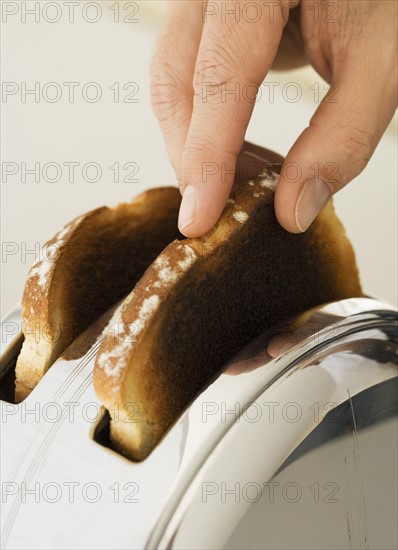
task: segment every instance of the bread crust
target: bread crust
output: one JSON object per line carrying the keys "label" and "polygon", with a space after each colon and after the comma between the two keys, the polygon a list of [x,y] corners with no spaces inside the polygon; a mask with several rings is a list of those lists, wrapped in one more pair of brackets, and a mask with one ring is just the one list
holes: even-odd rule
{"label": "bread crust", "polygon": [[238,188],[231,196],[217,225],[203,237],[173,242],[159,255],[115,313],[98,351],[94,372],[94,384],[97,395],[111,414],[111,438],[115,448],[130,459],[144,460],[186,407],[220,372],[228,359],[258,335],[290,317],[322,303],[362,295],[353,251],[331,202],[326,206],[306,233],[297,235],[286,232],[276,221],[273,203],[278,176],[266,168],[261,175]]}

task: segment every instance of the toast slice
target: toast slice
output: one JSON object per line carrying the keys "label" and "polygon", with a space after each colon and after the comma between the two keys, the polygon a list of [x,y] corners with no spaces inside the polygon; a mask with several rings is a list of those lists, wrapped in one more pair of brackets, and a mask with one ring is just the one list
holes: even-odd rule
{"label": "toast slice", "polygon": [[22,401],[38,383],[46,371],[74,340],[81,333],[102,314],[130,292],[147,268],[169,242],[182,237],[177,228],[178,213],[181,197],[178,188],[152,189],[140,195],[131,203],[124,203],[112,208],[104,207],[96,209],[70,222],[42,248],[41,258],[31,268],[24,290],[22,301],[22,325],[25,339],[16,367],[16,402]]}
{"label": "toast slice", "polygon": [[362,295],[354,253],[330,201],[306,233],[296,235],[286,232],[277,222],[274,211],[274,192],[278,176],[267,167],[263,173],[242,185],[231,196],[217,225],[203,237],[173,242],[159,255],[115,313],[111,321],[112,331],[105,332],[95,361],[94,382],[96,393],[111,415],[110,434],[114,448],[130,459],[144,460],[187,406],[221,371],[226,362],[251,340],[277,324],[310,308],[331,301]]}

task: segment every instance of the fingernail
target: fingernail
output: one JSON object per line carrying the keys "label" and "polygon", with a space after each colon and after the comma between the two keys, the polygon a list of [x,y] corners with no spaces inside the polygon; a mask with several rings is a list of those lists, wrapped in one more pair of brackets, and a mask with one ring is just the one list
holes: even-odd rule
{"label": "fingernail", "polygon": [[306,231],[320,211],[325,206],[332,194],[330,187],[325,182],[319,178],[311,178],[306,181],[301,192],[296,205],[295,218],[298,229],[302,232]]}
{"label": "fingernail", "polygon": [[196,201],[197,193],[195,188],[191,185],[187,185],[184,190],[183,195],[182,202],[180,208],[178,224],[180,231],[193,223],[195,219],[196,209]]}

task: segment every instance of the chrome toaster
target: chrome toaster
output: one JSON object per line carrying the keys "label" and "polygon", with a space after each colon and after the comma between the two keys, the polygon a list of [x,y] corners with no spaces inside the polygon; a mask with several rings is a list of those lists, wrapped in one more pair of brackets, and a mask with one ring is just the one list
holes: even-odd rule
{"label": "chrome toaster", "polygon": [[12,391],[15,362],[22,343],[19,307],[12,311],[1,323],[2,341],[1,375],[2,379],[1,422],[2,450],[2,549],[197,549],[248,548],[397,549],[397,388],[398,314],[391,306],[369,298],[343,300],[320,308],[300,330],[300,339],[276,359],[267,358],[265,338],[259,337],[226,366],[225,371],[192,403],[146,460],[133,463],[113,450],[109,441],[109,418],[99,403],[92,386],[93,361],[99,344],[99,338],[82,358],[59,358],[25,401],[14,405]]}

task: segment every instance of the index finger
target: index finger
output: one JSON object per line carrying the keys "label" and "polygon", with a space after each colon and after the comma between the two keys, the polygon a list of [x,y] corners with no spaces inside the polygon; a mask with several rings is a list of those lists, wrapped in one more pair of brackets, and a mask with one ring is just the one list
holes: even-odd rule
{"label": "index finger", "polygon": [[[264,7],[256,21],[250,21],[244,14],[243,8],[246,2],[223,2],[231,11],[228,16],[223,17],[220,9],[205,21],[195,69],[193,111],[183,155],[182,168],[182,183],[183,197],[179,222],[180,229],[187,237],[197,237],[209,230],[217,221],[229,196],[234,179],[236,162],[255,103],[256,93],[271,66],[279,45],[285,21],[281,5],[271,12]],[[232,13],[234,7],[242,10],[239,17]]]}

